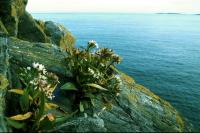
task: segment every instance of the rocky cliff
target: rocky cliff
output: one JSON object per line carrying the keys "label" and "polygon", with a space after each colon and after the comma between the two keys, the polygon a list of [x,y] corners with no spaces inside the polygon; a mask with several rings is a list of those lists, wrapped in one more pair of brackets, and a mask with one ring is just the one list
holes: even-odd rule
{"label": "rocky cliff", "polygon": [[[73,48],[75,41],[75,39],[67,29],[61,25],[50,22],[43,22],[39,20],[35,20],[25,9],[26,8],[27,0],[0,0],[0,124],[0,131],[11,131],[4,120],[5,110],[6,106],[6,100],[5,96],[9,88],[20,87],[19,80],[15,72],[21,66],[30,66],[32,62],[39,62],[43,64],[47,67],[47,70],[56,73],[61,79],[73,77],[73,74],[65,68],[64,59],[68,56],[65,52],[65,48]],[[67,131],[86,132],[90,131],[117,132],[166,131],[172,131],[176,132],[191,131],[189,124],[185,122],[178,112],[167,102],[157,96],[144,87],[136,83],[132,78],[121,72],[120,77],[122,81],[120,88],[121,91],[118,97],[109,96],[115,101],[112,106],[112,108],[107,110],[102,110],[103,104],[98,96],[95,99],[94,103],[96,106],[90,110],[86,111],[88,115],[78,114],[70,118],[63,124],[53,131]],[[70,98],[63,99],[68,103],[69,112],[72,105],[70,103]],[[99,112],[98,114],[94,114],[93,112]]]}

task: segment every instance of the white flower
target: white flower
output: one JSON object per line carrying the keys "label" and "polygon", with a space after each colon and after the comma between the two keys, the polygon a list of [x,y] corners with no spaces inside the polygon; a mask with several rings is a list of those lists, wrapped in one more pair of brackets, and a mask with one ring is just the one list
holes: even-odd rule
{"label": "white flower", "polygon": [[118,81],[120,85],[122,85],[122,81],[120,77],[120,75],[115,75],[116,80]]}
{"label": "white flower", "polygon": [[35,63],[32,64],[33,68],[36,68],[37,69],[40,64],[38,63],[33,62]]}
{"label": "white flower", "polygon": [[93,40],[91,40],[87,43],[95,45],[95,46],[98,50],[99,46],[97,42]]}
{"label": "white flower", "polygon": [[91,43],[96,44],[96,41],[92,40],[91,40],[87,43]]}
{"label": "white flower", "polygon": [[88,71],[91,72],[89,73],[93,75],[94,74],[94,70],[90,68],[88,68]]}
{"label": "white flower", "polygon": [[43,69],[43,74],[46,75],[47,73],[46,69]]}
{"label": "white flower", "polygon": [[30,84],[34,85],[34,81],[30,81]]}
{"label": "white flower", "polygon": [[39,71],[43,71],[45,69],[44,65],[40,64],[39,63],[38,69]]}
{"label": "white flower", "polygon": [[115,75],[115,77],[117,80],[121,80],[120,75]]}
{"label": "white flower", "polygon": [[47,77],[43,75],[39,75],[39,79],[46,80],[47,78]]}
{"label": "white flower", "polygon": [[31,67],[27,67],[27,70],[31,70]]}
{"label": "white flower", "polygon": [[99,46],[97,42],[95,45],[98,50]]}
{"label": "white flower", "polygon": [[116,96],[119,96],[120,94],[121,93],[117,93]]}
{"label": "white flower", "polygon": [[54,100],[52,99],[55,98],[55,96],[51,94],[52,95],[47,96],[50,100]]}

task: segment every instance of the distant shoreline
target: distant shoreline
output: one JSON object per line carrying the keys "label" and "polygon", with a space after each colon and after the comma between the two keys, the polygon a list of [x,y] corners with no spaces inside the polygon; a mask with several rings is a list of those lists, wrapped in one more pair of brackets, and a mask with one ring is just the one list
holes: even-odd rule
{"label": "distant shoreline", "polygon": [[132,12],[134,13],[128,12],[31,12],[31,14],[106,14],[104,15],[109,14],[153,14],[168,15],[200,15],[199,13],[196,14],[192,13],[188,14],[190,13],[172,13],[174,12],[170,13],[171,12],[167,13],[161,13],[163,12],[158,13],[160,12],[156,13],[136,13]]}
{"label": "distant shoreline", "polygon": [[157,14],[161,14],[174,15],[182,15],[184,13],[155,13]]}

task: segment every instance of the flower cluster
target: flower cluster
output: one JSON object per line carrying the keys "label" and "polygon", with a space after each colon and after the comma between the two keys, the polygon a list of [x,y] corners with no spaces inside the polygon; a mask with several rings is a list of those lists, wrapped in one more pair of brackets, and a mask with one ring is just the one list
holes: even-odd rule
{"label": "flower cluster", "polygon": [[112,58],[112,61],[118,64],[121,62],[122,58],[118,55],[113,52],[113,50],[107,48],[103,48],[99,50],[95,53],[98,55],[102,58]]}
{"label": "flower cluster", "polygon": [[121,86],[122,83],[122,79],[121,81],[120,75],[115,75],[115,78]]}
{"label": "flower cluster", "polygon": [[89,68],[88,69],[89,74],[93,76],[94,78],[99,79],[99,78],[101,75],[99,71],[95,72],[93,69]]}
{"label": "flower cluster", "polygon": [[98,43],[96,41],[92,40],[91,39],[88,43],[88,48],[92,48],[96,47],[98,50],[99,46]]}
{"label": "flower cluster", "polygon": [[[76,93],[77,101],[81,104],[77,104],[77,107],[78,105],[80,110],[82,113],[84,107],[88,108],[88,105],[93,105],[92,101],[96,94],[101,93],[106,95],[109,94],[119,96],[120,92],[120,86],[122,83],[119,73],[116,67],[115,66],[121,62],[121,58],[120,56],[115,54],[115,53],[112,49],[106,48],[99,48],[99,47],[96,41],[92,40],[88,42],[88,44],[86,48],[83,47],[79,48],[74,48],[66,52],[70,55],[66,58],[66,65],[68,69],[72,72],[73,76],[71,82],[66,83],[63,88],[68,88],[70,91],[71,87],[70,89],[71,84],[76,87],[76,91],[78,91],[77,95]],[[113,99],[109,99],[110,102]]]}
{"label": "flower cluster", "polygon": [[27,75],[31,76],[28,80],[31,85],[33,86],[34,90],[39,90],[39,91],[44,93],[46,97],[52,100],[55,96],[54,97],[53,92],[58,82],[58,78],[55,74],[51,73],[48,73],[44,66],[44,65],[37,63],[34,62],[32,65],[32,69],[31,67],[27,67],[25,70],[25,74],[21,74],[24,75],[24,77],[25,78],[26,78],[25,76],[27,76]]}
{"label": "flower cluster", "polygon": [[[37,63],[34,62],[32,65],[32,67],[38,70],[38,71],[43,73],[44,74],[48,73],[47,72],[44,66],[44,65]],[[29,68],[30,68],[30,67],[29,66]]]}

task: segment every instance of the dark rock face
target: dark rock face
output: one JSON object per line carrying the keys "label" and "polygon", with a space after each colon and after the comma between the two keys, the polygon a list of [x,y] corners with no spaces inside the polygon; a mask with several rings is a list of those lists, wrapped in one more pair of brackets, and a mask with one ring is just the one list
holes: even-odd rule
{"label": "dark rock face", "polygon": [[32,42],[52,43],[64,49],[73,47],[75,40],[74,38],[68,30],[63,26],[56,24],[52,22],[44,22],[37,20],[33,19],[33,17],[27,12],[25,10],[28,0],[0,0],[0,32],[3,32],[20,39]]}
{"label": "dark rock face", "polygon": [[41,42],[45,43],[50,42],[47,37],[43,31],[43,30],[36,22],[31,15],[27,12],[25,12],[24,15],[21,16],[20,19],[18,26],[18,36],[16,36],[20,39],[32,42]]}
{"label": "dark rock face", "polygon": [[26,3],[27,5],[27,0],[0,0],[0,14],[2,21],[4,24],[6,28],[10,35],[15,36],[17,36],[18,30],[19,17],[23,15],[25,11]]}

